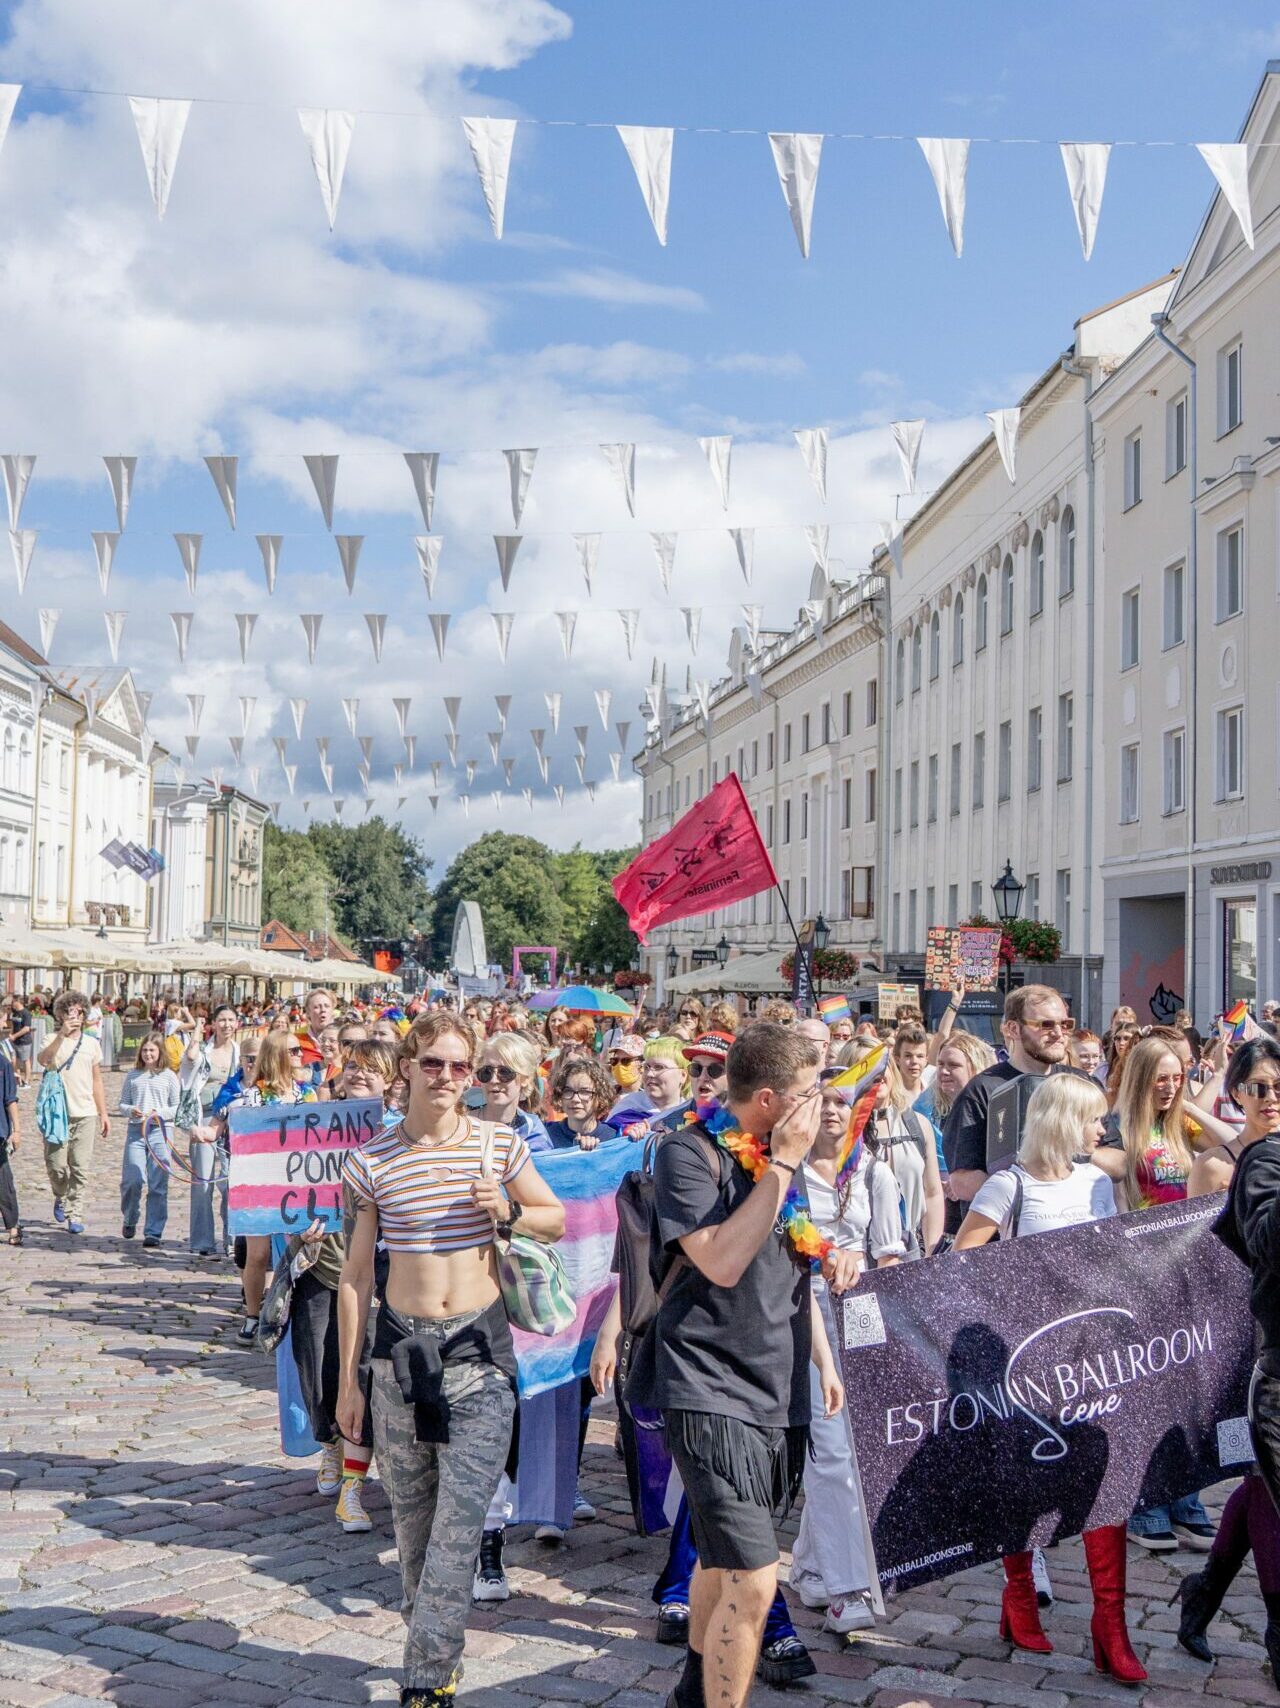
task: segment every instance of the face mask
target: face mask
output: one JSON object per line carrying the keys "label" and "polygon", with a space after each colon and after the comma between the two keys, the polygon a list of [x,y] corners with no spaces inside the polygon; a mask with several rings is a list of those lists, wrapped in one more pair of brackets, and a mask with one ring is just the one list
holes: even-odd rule
{"label": "face mask", "polygon": [[611,1070],[612,1076],[616,1084],[621,1088],[625,1090],[633,1089],[640,1081],[640,1068],[636,1061],[632,1060],[614,1064]]}

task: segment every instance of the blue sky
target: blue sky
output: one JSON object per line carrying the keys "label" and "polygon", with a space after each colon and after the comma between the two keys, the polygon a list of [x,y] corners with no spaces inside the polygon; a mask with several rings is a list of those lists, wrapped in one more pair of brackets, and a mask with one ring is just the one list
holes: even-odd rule
{"label": "blue sky", "polygon": [[[520,127],[501,245],[493,240],[456,119],[460,113],[702,127],[1189,143],[1234,139],[1280,28],[1263,4],[914,5],[547,5],[544,0],[442,0],[430,9],[387,0],[364,3],[126,0],[103,10],[72,0],[0,4],[0,80],[242,100],[193,110],[164,226],[152,214],[126,102],[25,94],[0,160],[1,448],[40,456],[22,523],[41,536],[25,596],[0,568],[0,614],[35,639],[39,607],[61,610],[54,664],[104,659],[103,608],[129,611],[121,659],[154,694],[154,732],[181,756],[189,691],[207,695],[197,767],[236,774],[225,738],[240,733],[239,695],[257,699],[245,760],[288,823],[331,812],[313,741],[330,736],[336,795],[360,812],[357,755],[337,700],[360,698],[359,732],[374,735],[374,798],[425,835],[439,861],[492,824],[601,846],[629,839],[639,807],[635,784],[614,784],[593,690],[607,685],[637,747],[640,693],[657,656],[674,682],[718,675],[744,598],[781,625],[808,594],[800,526],[826,520],[840,565],[862,565],[899,482],[885,422],[927,417],[922,486],[939,479],[983,429],[982,412],[1007,403],[1069,343],[1075,317],[1180,263],[1210,196],[1209,174],[1191,147],[1115,149],[1092,262],[1082,262],[1056,147],[974,143],[963,261],[952,256],[924,161],[913,141],[826,143],[807,264],[799,256],[764,135],[676,135],[668,248],[657,245],[623,149],[610,128]],[[360,110],[335,236],[329,236],[295,116],[298,103]],[[428,606],[412,557],[419,518],[398,448],[442,451],[436,531],[445,537],[437,599]],[[355,592],[349,600],[300,460],[303,452],[342,451],[336,530],[367,535]],[[137,452],[139,488],[107,598],[100,595],[87,530],[114,526],[101,454]],[[511,591],[500,589],[490,535],[512,530],[500,446],[541,445]],[[531,815],[517,793],[495,805],[488,742],[501,692],[514,695],[503,752],[539,797]],[[594,446],[610,439],[638,441],[638,519],[629,519]],[[817,503],[789,431],[821,423],[833,434],[827,505]],[[239,452],[241,528],[231,534],[199,457]],[[548,724],[544,692],[564,693],[561,733],[546,742],[565,807],[544,796],[527,730]],[[733,507],[722,513],[695,436],[735,434]],[[445,758],[442,695],[463,694],[461,758],[479,762],[471,789]],[[420,766],[397,785],[394,694],[411,696]],[[662,594],[647,536],[653,528],[682,531],[673,589]],[[569,534],[602,530],[600,583],[588,602]],[[757,582],[744,589],[724,525],[757,526]],[[276,598],[266,600],[253,532],[286,535]],[[197,596],[187,595],[171,533],[205,532]],[[500,663],[485,608],[517,612],[509,664]],[[179,669],[166,613],[195,611],[191,657]],[[239,663],[232,612],[262,613],[248,667]],[[300,611],[327,617],[316,668],[302,657]],[[551,612],[581,607],[575,654],[564,661]],[[425,622],[429,609],[451,612],[450,646],[439,666]],[[578,789],[573,726],[587,725],[592,802]],[[388,649],[375,669],[363,612],[388,613]],[[642,608],[641,642],[626,660],[617,608]],[[270,741],[282,734],[300,771],[291,800]],[[691,656],[679,607],[701,606],[704,641]],[[312,701],[300,745],[285,702],[296,694]],[[435,790],[422,759],[445,760]]]}

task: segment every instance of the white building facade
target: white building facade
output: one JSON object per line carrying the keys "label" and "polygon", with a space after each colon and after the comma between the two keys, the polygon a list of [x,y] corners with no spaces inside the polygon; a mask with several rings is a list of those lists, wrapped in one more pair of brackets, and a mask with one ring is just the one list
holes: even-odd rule
{"label": "white building facade", "polygon": [[0,623],[0,924],[22,929],[30,925],[37,724],[44,687],[40,674],[41,659],[18,635]]}
{"label": "white building facade", "polygon": [[154,898],[148,939],[153,943],[200,940],[205,934],[206,847],[208,832],[208,809],[213,796],[211,786],[156,781],[153,789],[151,846],[163,857],[165,866],[153,883]]}

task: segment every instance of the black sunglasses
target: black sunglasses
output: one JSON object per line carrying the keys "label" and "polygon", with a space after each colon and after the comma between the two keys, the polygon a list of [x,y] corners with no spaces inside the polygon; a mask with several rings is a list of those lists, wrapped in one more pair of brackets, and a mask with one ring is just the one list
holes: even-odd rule
{"label": "black sunglasses", "polygon": [[487,1085],[496,1081],[503,1085],[511,1085],[519,1076],[515,1070],[505,1065],[484,1065],[477,1071],[476,1078],[480,1084]]}

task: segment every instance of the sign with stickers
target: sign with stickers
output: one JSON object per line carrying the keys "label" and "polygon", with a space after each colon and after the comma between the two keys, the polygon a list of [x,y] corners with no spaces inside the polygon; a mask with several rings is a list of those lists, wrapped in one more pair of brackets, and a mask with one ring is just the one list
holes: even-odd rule
{"label": "sign with stickers", "polygon": [[924,983],[930,989],[954,990],[962,979],[967,991],[991,991],[996,989],[999,975],[999,950],[1002,933],[998,928],[980,927],[932,926],[927,930]]}

